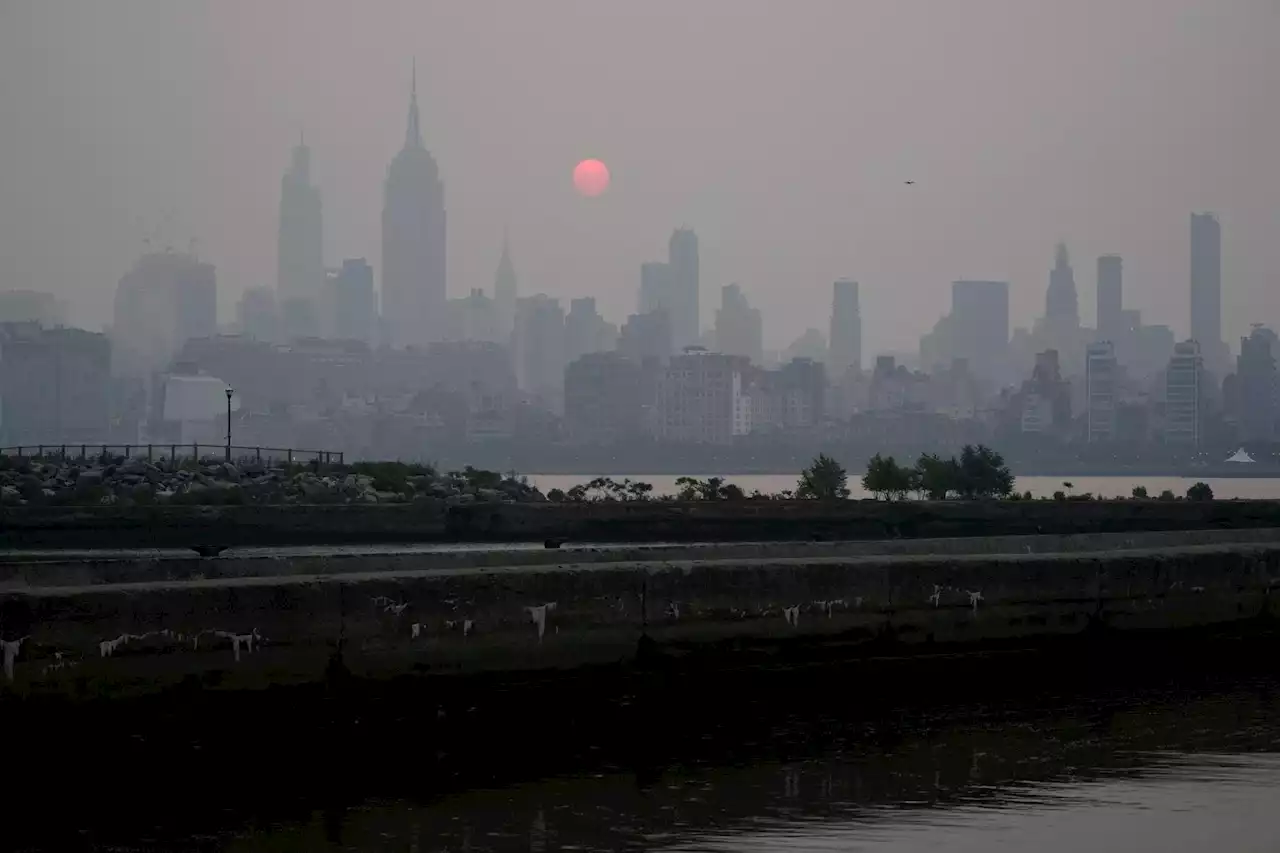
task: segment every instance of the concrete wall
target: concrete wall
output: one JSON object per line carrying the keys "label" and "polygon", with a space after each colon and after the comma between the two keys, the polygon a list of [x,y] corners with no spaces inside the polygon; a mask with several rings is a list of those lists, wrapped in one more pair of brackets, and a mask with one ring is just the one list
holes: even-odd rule
{"label": "concrete wall", "polygon": [[1147,631],[1248,623],[1280,616],[1280,547],[1269,543],[1052,554],[773,557],[378,571],[12,589],[0,595],[1,682],[17,692],[89,696],[148,693],[183,684],[243,689],[315,681],[337,672],[376,677],[420,673],[476,673],[558,669],[633,661],[637,655],[742,654],[744,649],[839,648],[841,654],[907,654],[915,650],[965,650],[1083,635],[1090,630]]}
{"label": "concrete wall", "polygon": [[313,546],[231,549],[216,559],[198,558],[191,549],[63,552],[0,552],[0,593],[40,587],[305,575],[321,576],[375,572],[577,565],[628,562],[933,555],[998,554],[1058,554],[1125,549],[1280,542],[1280,527],[1242,530],[1193,530],[1024,536],[977,536],[942,539],[908,539],[838,542],[681,543],[646,545],[571,545],[558,549],[501,547],[451,549],[447,546]]}
{"label": "concrete wall", "polygon": [[236,545],[366,542],[541,541],[552,536],[587,542],[672,542],[834,539],[849,540],[1120,532],[1146,530],[1280,527],[1280,501],[1163,502],[1159,501],[996,502],[990,501],[908,502],[845,501],[836,503],[769,501],[697,503],[658,502],[583,504],[479,504],[450,507],[430,501],[403,505],[306,506],[297,505],[198,507],[0,507],[0,548],[35,547],[170,547],[206,543]]}

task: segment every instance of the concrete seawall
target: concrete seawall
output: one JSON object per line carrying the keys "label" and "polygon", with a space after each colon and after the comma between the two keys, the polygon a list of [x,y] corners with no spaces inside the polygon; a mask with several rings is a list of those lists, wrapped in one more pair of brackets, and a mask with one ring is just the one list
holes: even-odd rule
{"label": "concrete seawall", "polygon": [[954,501],[940,502],[814,501],[662,502],[577,504],[526,503],[447,506],[431,501],[413,504],[363,505],[283,505],[199,507],[0,507],[0,548],[77,548],[184,547],[200,543],[232,546],[393,542],[540,542],[548,537],[580,542],[704,542],[825,540],[834,541],[1019,535],[1280,527],[1280,501]]}
{"label": "concrete seawall", "polygon": [[261,572],[240,577],[9,587],[0,595],[1,684],[18,693],[86,697],[154,693],[180,685],[247,689],[321,681],[338,673],[381,678],[416,673],[468,674],[560,669],[702,653],[726,656],[769,649],[838,648],[843,655],[908,655],[922,651],[963,651],[1117,632],[1149,632],[1264,623],[1280,615],[1280,546],[1271,541],[1168,545],[1127,550],[1117,543],[1071,553],[877,554],[808,553],[797,556],[721,553],[708,558],[501,566],[412,568],[323,573]]}

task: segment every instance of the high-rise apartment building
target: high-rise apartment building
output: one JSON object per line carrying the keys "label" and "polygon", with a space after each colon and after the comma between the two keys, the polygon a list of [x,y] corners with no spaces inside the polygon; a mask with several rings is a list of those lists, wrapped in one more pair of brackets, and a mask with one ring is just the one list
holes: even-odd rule
{"label": "high-rise apartment building", "polygon": [[654,426],[655,437],[667,441],[712,444],[729,444],[735,436],[751,432],[751,403],[744,384],[744,375],[750,366],[744,357],[704,352],[688,352],[672,358],[658,380]]}
{"label": "high-rise apartment building", "polygon": [[721,307],[717,310],[714,329],[716,349],[722,353],[747,357],[755,366],[763,363],[763,325],[760,310],[751,307],[745,295],[737,284],[731,284],[722,288]]}
{"label": "high-rise apartment building", "polygon": [[1103,255],[1097,259],[1097,269],[1096,328],[1100,339],[1116,342],[1127,333],[1123,307],[1123,261],[1119,255]]}
{"label": "high-rise apartment building", "polygon": [[1114,345],[1108,341],[1100,341],[1088,346],[1086,354],[1087,443],[1110,442],[1116,438],[1117,420],[1118,367]]}
{"label": "high-rise apartment building", "polygon": [[421,345],[442,339],[447,297],[447,219],[444,202],[444,190],[436,161],[423,143],[414,76],[405,143],[390,165],[385,182],[382,226],[382,306],[390,341],[393,346]]}
{"label": "high-rise apartment building", "polygon": [[301,142],[292,151],[290,166],[282,177],[278,230],[278,255],[277,288],[280,299],[306,298],[311,299],[319,297],[324,284],[322,206],[319,190],[312,185],[310,171],[311,157],[309,147]]}
{"label": "high-rise apartment building", "polygon": [[641,437],[651,403],[652,382],[646,382],[645,369],[634,360],[615,352],[592,352],[570,361],[565,369],[565,427],[570,439],[580,443],[610,444]]}
{"label": "high-rise apartment building", "polygon": [[859,301],[859,283],[848,279],[840,279],[833,283],[833,297],[829,340],[828,373],[833,381],[839,382],[848,371],[861,372],[862,328]]}
{"label": "high-rise apartment building", "polygon": [[1165,441],[1170,444],[1186,445],[1198,449],[1202,436],[1204,397],[1204,365],[1199,343],[1193,339],[1176,345],[1166,373],[1165,394]]}

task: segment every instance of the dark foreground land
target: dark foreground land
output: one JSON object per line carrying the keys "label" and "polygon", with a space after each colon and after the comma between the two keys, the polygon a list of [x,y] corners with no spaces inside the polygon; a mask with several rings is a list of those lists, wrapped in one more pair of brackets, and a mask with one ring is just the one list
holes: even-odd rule
{"label": "dark foreground land", "polygon": [[310,505],[115,507],[0,507],[0,548],[130,548],[187,547],[198,544],[245,546],[409,542],[540,542],[547,539],[593,542],[827,541],[1178,530],[1280,527],[1280,501],[1072,501],[824,502],[771,500],[734,502],[488,503],[449,506],[439,503],[377,505]]}

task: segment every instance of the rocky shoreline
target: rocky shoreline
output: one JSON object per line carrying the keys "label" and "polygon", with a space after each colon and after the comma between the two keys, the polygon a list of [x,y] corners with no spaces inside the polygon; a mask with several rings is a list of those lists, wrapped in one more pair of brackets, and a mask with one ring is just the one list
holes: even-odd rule
{"label": "rocky shoreline", "polygon": [[396,463],[370,463],[347,466],[317,466],[249,461],[237,463],[186,460],[154,462],[120,457],[106,460],[9,460],[0,470],[0,504],[11,506],[107,506],[289,504],[401,504],[423,502],[456,506],[477,502],[486,503],[545,502],[543,494],[522,478],[468,468],[459,472],[438,473],[429,467]]}

